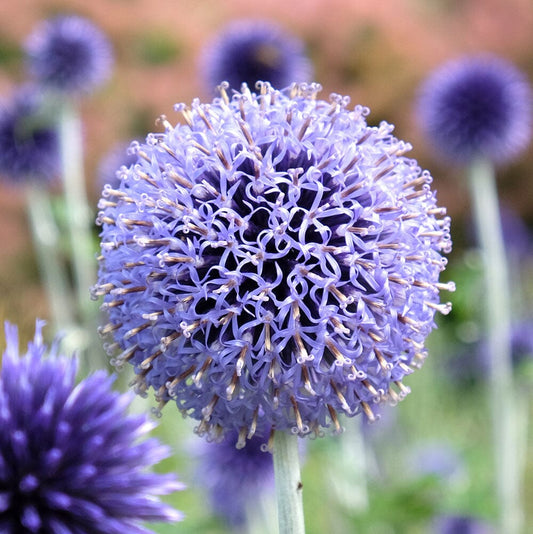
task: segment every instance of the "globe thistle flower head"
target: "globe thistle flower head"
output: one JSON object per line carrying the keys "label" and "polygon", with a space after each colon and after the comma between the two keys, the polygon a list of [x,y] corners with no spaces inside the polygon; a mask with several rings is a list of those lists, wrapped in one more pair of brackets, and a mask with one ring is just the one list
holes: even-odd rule
{"label": "globe thistle flower head", "polygon": [[89,93],[104,83],[110,77],[113,60],[111,45],[104,33],[90,21],[83,17],[72,15],[65,15],[43,21],[29,37],[26,43],[26,51],[29,71],[39,83],[53,91],[75,95]]}
{"label": "globe thistle flower head", "polygon": [[264,451],[264,437],[258,432],[249,440],[245,448],[236,448],[235,443],[238,439],[238,434],[234,431],[230,431],[221,442],[205,442],[196,453],[198,461],[198,479],[201,485],[207,489],[211,507],[214,513],[226,521],[232,528],[239,528],[245,525],[253,506],[258,506],[262,497],[274,490],[274,474],[272,456]]}
{"label": "globe thistle flower head", "polygon": [[98,221],[102,226],[99,277],[93,296],[102,298],[109,320],[100,331],[113,337],[107,348],[116,366],[128,362],[135,367],[137,392],[144,393],[152,387],[161,406],[174,399],[181,411],[200,421],[197,431],[215,438],[227,431],[238,431],[241,441],[261,426],[302,435],[323,433],[325,426],[341,431],[337,412],[353,415],[363,412],[373,420],[372,403],[399,400],[408,390],[401,379],[425,359],[424,340],[434,326],[435,311],[449,312],[449,304],[440,304],[439,290],[454,288],[437,280],[446,263],[441,253],[450,250],[449,221],[430,188],[431,176],[403,155],[411,146],[392,137],[392,125],[367,126],[365,107],[348,108],[348,99],[334,94],[328,101],[317,98],[321,86],[302,84],[280,91],[261,83],[259,93],[251,93],[246,85],[230,99],[223,85],[220,97],[205,105],[195,100],[191,107],[176,106],[184,121],[175,126],[162,117],[164,132],[149,135],[146,142],[137,146],[138,161],[124,172],[119,189],[104,188]]}
{"label": "globe thistle flower head", "polygon": [[451,161],[463,164],[481,157],[497,163],[511,159],[528,145],[531,133],[532,93],[526,77],[516,67],[505,60],[491,55],[462,57],[448,62],[435,70],[422,85],[418,101],[418,116],[422,127],[438,153]]}
{"label": "globe thistle flower head", "polygon": [[154,439],[139,441],[153,426],[144,416],[127,415],[126,410],[132,397],[121,395],[111,390],[112,378],[104,372],[97,372],[75,385],[76,360],[58,355],[56,341],[49,350],[42,340],[42,322],[37,322],[35,337],[23,355],[19,356],[17,328],[6,324],[7,347],[3,355],[0,379],[0,417],[3,431],[0,436],[0,531],[7,534],[53,532],[102,534],[131,532],[140,534],[152,532],[142,526],[142,521],[175,521],[181,518],[179,513],[155,497],[182,488],[172,476],[152,473],[147,469],[168,455],[168,451]]}
{"label": "globe thistle flower head", "polygon": [[252,89],[258,81],[266,81],[276,88],[282,89],[295,82],[306,82],[312,79],[312,65],[305,52],[303,43],[297,38],[287,33],[277,24],[263,20],[244,19],[233,22],[226,27],[206,46],[201,61],[202,72],[208,91],[213,91],[221,82],[227,81],[233,89],[239,89],[244,82]]}
{"label": "globe thistle flower head", "polygon": [[56,177],[59,169],[59,145],[56,129],[44,111],[42,99],[35,89],[27,85],[19,89],[10,101],[4,101],[0,106],[0,174],[7,180],[13,183],[24,183],[30,181],[49,183]]}

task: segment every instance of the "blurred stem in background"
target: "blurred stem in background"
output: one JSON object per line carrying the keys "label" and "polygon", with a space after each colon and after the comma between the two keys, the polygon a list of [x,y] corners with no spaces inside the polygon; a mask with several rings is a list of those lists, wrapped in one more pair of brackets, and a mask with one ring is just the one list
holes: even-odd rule
{"label": "blurred stem in background", "polygon": [[343,433],[332,440],[332,453],[335,457],[328,469],[330,483],[335,495],[336,501],[340,503],[346,511],[353,513],[360,513],[366,511],[369,504],[367,482],[367,461],[366,446],[362,430],[363,419],[361,414],[352,419],[346,419]]}
{"label": "blurred stem in background", "polygon": [[92,225],[91,211],[87,197],[83,166],[83,145],[81,120],[73,102],[68,99],[64,99],[59,108],[59,132],[61,167],[64,192],[64,198],[73,270],[74,290],[80,321],[85,333],[85,342],[81,344],[79,348],[85,348],[88,369],[96,369],[102,366],[103,358],[98,347],[96,331],[97,326],[96,315],[96,304],[90,299],[90,290],[96,281],[96,262],[91,229]]}
{"label": "blurred stem in background", "polygon": [[54,216],[49,193],[45,187],[31,181],[26,189],[28,215],[34,244],[37,254],[37,258],[47,297],[51,311],[54,330],[66,333],[71,330],[74,315],[66,269],[61,260],[59,243],[60,235]]}
{"label": "blurred stem in background", "polygon": [[475,159],[469,167],[469,179],[475,222],[484,265],[486,289],[486,298],[484,306],[488,342],[487,347],[490,365],[489,384],[489,397],[492,416],[494,447],[494,462],[499,512],[500,532],[507,534],[520,534],[523,520],[521,503],[519,465],[518,455],[519,451],[515,391],[513,384],[513,375],[511,353],[511,295],[507,262],[502,230],[494,168],[492,163],[485,159]]}

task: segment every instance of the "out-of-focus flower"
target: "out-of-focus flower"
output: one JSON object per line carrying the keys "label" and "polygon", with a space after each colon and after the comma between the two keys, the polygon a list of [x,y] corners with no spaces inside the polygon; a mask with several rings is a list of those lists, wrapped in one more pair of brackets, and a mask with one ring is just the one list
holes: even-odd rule
{"label": "out-of-focus flower", "polygon": [[[467,344],[460,350],[451,356],[445,368],[454,385],[462,387],[470,387],[489,373],[488,347],[486,338],[484,337],[471,343]],[[515,371],[528,362],[533,362],[533,320],[530,318],[514,322],[511,326],[511,355],[513,367]]]}
{"label": "out-of-focus flower", "polygon": [[532,95],[526,76],[513,65],[501,58],[489,55],[462,57],[448,62],[435,70],[422,85],[418,102],[418,115],[422,128],[438,152],[453,162],[466,163],[478,157],[482,157],[494,162],[509,160],[526,147],[529,142],[531,133]]}
{"label": "out-of-focus flower", "polygon": [[489,524],[477,518],[466,516],[440,516],[435,522],[434,529],[431,531],[435,534],[495,534],[495,532]]}
{"label": "out-of-focus flower", "polygon": [[418,476],[433,476],[449,482],[463,480],[466,474],[464,462],[458,453],[450,446],[442,442],[422,444],[415,448],[409,456],[408,461],[410,471]]}
{"label": "out-of-focus flower", "polygon": [[508,206],[501,206],[500,209],[502,229],[507,254],[509,254],[515,262],[515,268],[520,269],[524,262],[531,262],[533,259],[533,236],[528,226],[518,213]]}
{"label": "out-of-focus flower", "polygon": [[440,253],[450,251],[449,220],[436,204],[429,173],[421,171],[416,162],[403,156],[410,146],[392,136],[393,127],[385,122],[374,128],[365,123],[366,107],[348,108],[348,99],[333,94],[328,101],[317,99],[319,85],[301,84],[280,92],[263,83],[257,95],[245,87],[230,100],[224,88],[211,104],[177,105],[186,123],[173,126],[163,117],[164,133],[148,135],[147,142],[137,146],[138,161],[123,173],[120,189],[104,188],[98,221],[102,225],[99,279],[93,294],[101,297],[110,321],[100,329],[115,339],[107,348],[118,367],[128,360],[135,368],[138,393],[153,388],[162,406],[173,398],[182,412],[202,422],[196,431],[216,437],[228,430],[238,431],[240,444],[260,426],[305,435],[331,425],[340,430],[337,411],[352,416],[361,412],[373,419],[372,403],[397,400],[409,392],[401,379],[425,359],[424,340],[433,328],[435,311],[449,312],[449,304],[439,303],[439,291],[453,289],[453,285],[438,283],[446,261]]}
{"label": "out-of-focus flower", "polygon": [[222,81],[227,81],[231,87],[238,90],[244,82],[252,89],[258,81],[268,82],[277,89],[282,89],[295,82],[306,82],[312,79],[312,65],[305,52],[305,47],[299,39],[287,33],[275,23],[262,20],[239,20],[231,23],[226,27],[206,46],[201,61],[201,69],[207,88],[211,93]]}
{"label": "out-of-focus flower", "polygon": [[511,340],[512,346],[512,359],[514,367],[518,367],[527,361],[533,361],[533,320],[529,319],[530,320],[524,320],[514,324],[512,328]]}
{"label": "out-of-focus flower", "polygon": [[89,93],[102,84],[110,77],[113,61],[113,57],[111,45],[106,35],[88,19],[79,16],[68,15],[57,17],[43,21],[29,37],[26,43],[26,50],[29,71],[43,86],[55,91],[72,94],[82,94]]}
{"label": "out-of-focus flower", "polygon": [[229,432],[221,442],[204,442],[196,452],[198,463],[198,478],[199,484],[207,489],[212,510],[232,527],[236,529],[244,526],[256,507],[260,507],[261,501],[274,491],[274,474],[272,456],[264,451],[264,440],[260,433],[255,434],[247,443],[245,448],[236,448],[235,443],[238,438],[237,432]]}
{"label": "out-of-focus flower", "polygon": [[130,143],[120,143],[112,147],[104,156],[101,160],[98,167],[98,192],[101,192],[104,186],[108,184],[113,188],[119,188],[120,176],[126,170],[121,167],[129,167],[137,161],[137,154],[133,151],[129,149]]}
{"label": "out-of-focus flower", "polygon": [[43,109],[42,99],[36,90],[29,86],[23,86],[18,90],[10,101],[4,101],[0,106],[0,174],[13,183],[24,183],[30,181],[50,182],[57,175],[59,168],[59,148],[57,132],[54,125]]}
{"label": "out-of-focus flower", "polygon": [[156,498],[181,488],[173,476],[153,473],[147,469],[168,455],[167,449],[154,439],[139,441],[153,426],[145,416],[127,415],[127,409],[132,397],[112,391],[112,379],[104,372],[96,372],[75,385],[76,360],[57,355],[57,341],[49,349],[42,341],[42,322],[37,322],[34,340],[28,346],[26,354],[19,356],[17,328],[6,324],[6,349],[3,355],[0,384],[0,531],[7,534],[52,532],[59,533],[115,534],[152,532],[140,525],[144,521],[177,521],[182,515]]}

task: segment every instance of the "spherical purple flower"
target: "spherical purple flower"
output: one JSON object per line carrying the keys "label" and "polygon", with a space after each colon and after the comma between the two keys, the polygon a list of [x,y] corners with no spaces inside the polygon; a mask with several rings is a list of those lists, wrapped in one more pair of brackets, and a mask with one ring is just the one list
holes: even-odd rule
{"label": "spherical purple flower", "polygon": [[297,38],[287,33],[277,24],[262,20],[239,20],[231,23],[206,46],[201,61],[202,72],[207,88],[212,92],[222,81],[227,81],[233,89],[239,89],[242,83],[246,83],[252,89],[258,81],[269,82],[273,87],[281,89],[295,82],[306,82],[312,79],[312,65],[305,52],[303,43]]}
{"label": "spherical purple flower", "polygon": [[438,152],[450,160],[460,163],[465,163],[479,157],[487,158],[491,161],[498,162],[510,159],[526,147],[529,142],[531,132],[532,96],[529,84],[524,74],[506,60],[490,55],[464,57],[450,61],[434,71],[422,85],[418,102],[418,115],[422,128]]}
{"label": "spherical purple flower", "polygon": [[215,514],[221,517],[233,528],[240,528],[246,524],[248,516],[252,511],[254,506],[258,506],[261,499],[270,491],[274,492],[274,475],[272,455],[264,451],[264,440],[260,433],[255,434],[247,443],[245,448],[236,448],[235,443],[238,438],[237,433],[232,431],[228,433],[221,442],[206,442],[195,452],[199,463],[197,472],[199,483],[207,489],[211,507]]}
{"label": "spherical purple flower", "polygon": [[95,373],[75,385],[76,361],[57,355],[57,342],[49,350],[41,338],[42,322],[37,322],[35,338],[28,346],[26,354],[19,356],[17,328],[6,324],[7,348],[3,355],[0,377],[0,418],[2,430],[0,434],[0,531],[7,534],[55,532],[60,533],[115,534],[152,532],[141,526],[141,521],[177,521],[181,515],[155,497],[182,488],[171,475],[155,474],[147,469],[168,455],[167,450],[155,439],[139,440],[153,427],[145,416],[128,415],[127,409],[132,397],[118,394],[111,389],[113,379],[102,371]]}
{"label": "spherical purple flower", "polygon": [[111,45],[105,34],[90,21],[82,17],[70,15],[57,17],[42,22],[27,40],[26,47],[29,71],[43,86],[62,93],[81,94],[90,92],[102,84],[110,77],[113,60]]}
{"label": "spherical purple flower", "polygon": [[59,148],[57,132],[54,125],[43,109],[42,99],[35,89],[24,85],[11,100],[3,102],[0,106],[0,174],[12,182],[40,181],[45,182],[51,181],[57,175],[59,167]]}
{"label": "spherical purple flower", "polygon": [[99,279],[93,295],[102,297],[110,321],[100,329],[115,339],[107,348],[117,366],[129,360],[137,372],[136,386],[139,393],[153,387],[162,405],[174,398],[180,410],[201,422],[197,430],[215,437],[230,429],[251,437],[258,425],[303,435],[331,425],[340,430],[337,413],[372,415],[371,403],[401,398],[407,391],[401,379],[425,358],[424,340],[434,326],[435,310],[448,312],[449,304],[439,304],[439,290],[453,288],[437,280],[446,263],[440,252],[450,250],[449,219],[437,205],[429,174],[403,155],[411,146],[393,137],[391,124],[366,125],[367,108],[348,109],[348,99],[333,94],[328,101],[318,99],[319,86],[302,84],[279,92],[262,83],[259,94],[251,93],[246,86],[230,100],[225,90],[208,105],[195,100],[191,107],[177,106],[185,122],[174,126],[162,117],[163,133],[149,135],[146,143],[137,146],[138,161],[124,173],[119,189],[104,188],[98,221],[102,225]]}

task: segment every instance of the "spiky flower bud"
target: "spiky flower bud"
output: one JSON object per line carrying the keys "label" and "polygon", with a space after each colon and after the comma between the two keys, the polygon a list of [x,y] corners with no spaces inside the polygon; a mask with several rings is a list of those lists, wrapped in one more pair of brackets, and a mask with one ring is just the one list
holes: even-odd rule
{"label": "spiky flower bud", "polygon": [[154,474],[150,468],[168,455],[167,449],[154,439],[141,440],[153,426],[144,415],[129,415],[127,409],[132,397],[112,391],[112,378],[101,370],[75,384],[76,360],[57,355],[57,342],[50,349],[42,342],[42,322],[37,322],[35,337],[23,355],[19,355],[17,328],[6,324],[7,347],[3,355],[0,377],[0,531],[5,534],[36,533],[122,534],[126,533],[145,534],[152,532],[142,526],[142,521],[178,521],[182,515],[156,497],[182,488],[173,475]]}

